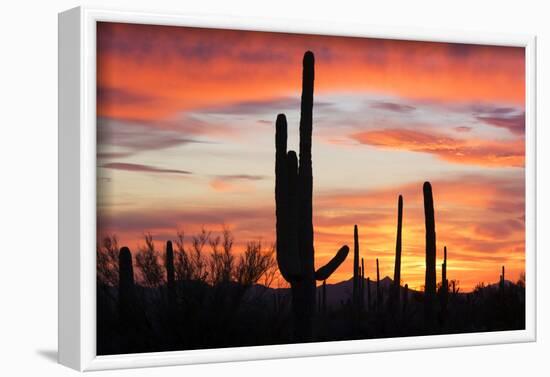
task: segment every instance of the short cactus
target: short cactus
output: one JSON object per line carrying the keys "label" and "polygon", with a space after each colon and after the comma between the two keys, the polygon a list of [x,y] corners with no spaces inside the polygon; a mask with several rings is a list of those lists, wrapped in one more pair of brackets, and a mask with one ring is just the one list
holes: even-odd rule
{"label": "short cactus", "polygon": [[167,241],[166,248],[165,264],[167,280],[167,286],[169,298],[170,300],[174,300],[176,295],[175,292],[175,276],[174,261],[174,257],[173,246],[171,241]]}
{"label": "short cactus", "polygon": [[132,256],[128,247],[122,247],[119,252],[119,279],[118,294],[119,318],[122,325],[129,325],[133,317],[132,313],[133,313],[135,302],[135,286],[133,269]]}

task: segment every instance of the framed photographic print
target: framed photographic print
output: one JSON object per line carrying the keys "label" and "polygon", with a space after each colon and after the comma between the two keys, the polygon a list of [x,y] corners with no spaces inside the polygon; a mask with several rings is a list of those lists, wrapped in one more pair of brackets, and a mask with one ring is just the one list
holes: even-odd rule
{"label": "framed photographic print", "polygon": [[77,370],[90,370],[531,341],[535,340],[535,37],[382,29],[359,25],[182,15],[76,8],[59,15],[59,361]]}

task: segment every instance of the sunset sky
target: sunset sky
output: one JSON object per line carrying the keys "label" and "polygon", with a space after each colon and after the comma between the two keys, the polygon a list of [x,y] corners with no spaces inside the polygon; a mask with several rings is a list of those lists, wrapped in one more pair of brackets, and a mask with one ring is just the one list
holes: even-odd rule
{"label": "sunset sky", "polygon": [[[393,277],[398,194],[404,197],[402,280],[418,290],[423,284],[425,270],[422,183],[430,180],[434,194],[437,241],[437,278],[439,282],[444,244],[448,249],[448,278],[460,280],[461,290],[471,290],[477,282],[497,283],[501,265],[506,265],[507,279],[515,281],[524,270],[525,184],[524,176],[525,126],[525,57],[523,48],[301,35],[126,24],[97,23],[97,126],[98,238],[116,233],[120,244],[137,250],[146,231],[151,233],[162,251],[165,240],[174,238],[178,229],[190,235],[204,227],[218,233],[224,225],[234,232],[237,253],[242,251],[246,242],[261,239],[267,246],[275,241],[274,167],[275,163],[275,120],[278,113],[286,113],[289,125],[289,148],[297,151],[302,57],[306,49],[315,52],[315,91],[313,115],[313,155],[315,251],[316,267],[325,264],[344,243],[353,246],[353,224],[359,227],[361,256],[365,258],[366,276],[375,277],[375,259],[380,258],[381,275]],[[328,282],[350,279],[353,261],[351,254]]]}

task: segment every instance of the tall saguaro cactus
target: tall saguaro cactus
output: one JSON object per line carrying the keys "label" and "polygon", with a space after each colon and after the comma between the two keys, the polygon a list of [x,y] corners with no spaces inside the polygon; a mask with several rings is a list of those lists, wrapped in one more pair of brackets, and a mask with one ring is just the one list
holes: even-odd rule
{"label": "tall saguaro cactus", "polygon": [[397,224],[396,247],[395,259],[394,272],[394,278],[392,292],[392,302],[398,309],[400,300],[401,262],[402,238],[402,227],[403,205],[403,199],[402,195],[399,195],[398,200],[398,211]]}
{"label": "tall saguaro cactus", "polygon": [[504,264],[501,269],[502,269],[502,272],[500,276],[500,289],[503,291],[505,287],[505,269]]}
{"label": "tall saguaro cactus", "polygon": [[425,222],[426,264],[424,302],[424,316],[426,329],[432,329],[434,324],[435,312],[434,303],[435,305],[436,281],[436,240],[435,223],[433,197],[431,184],[429,182],[425,182],[423,187]]}
{"label": "tall saguaro cactus", "polygon": [[312,320],[315,310],[315,280],[324,281],[334,272],[345,259],[349,251],[349,246],[343,246],[327,264],[315,271],[314,266],[314,237],[312,217],[312,157],[311,153],[312,139],[312,122],[314,75],[314,54],[308,50],[304,55],[303,60],[299,153],[299,162],[294,151],[287,151],[287,122],[284,114],[277,115],[275,141],[276,145],[275,182],[276,215],[277,261],[281,275],[291,284],[293,315],[294,313],[294,336],[301,341],[312,340]]}
{"label": "tall saguaro cactus", "polygon": [[132,314],[134,307],[135,288],[132,258],[131,252],[128,247],[122,247],[119,252],[119,285],[118,289],[119,307],[119,318],[123,326],[129,326],[133,318]]}

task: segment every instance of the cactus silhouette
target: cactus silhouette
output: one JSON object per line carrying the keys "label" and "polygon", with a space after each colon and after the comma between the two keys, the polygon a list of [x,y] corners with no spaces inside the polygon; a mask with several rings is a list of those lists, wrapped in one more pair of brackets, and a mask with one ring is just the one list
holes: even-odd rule
{"label": "cactus silhouette", "polygon": [[361,258],[361,275],[360,294],[360,309],[361,311],[364,310],[364,285],[365,279],[364,274],[365,276],[364,260],[365,259]]}
{"label": "cactus silhouette", "polygon": [[135,286],[133,269],[132,256],[128,247],[121,247],[119,254],[119,281],[118,292],[119,298],[118,302],[119,308],[119,318],[123,326],[127,326],[132,322],[133,316],[132,315],[135,303]]}
{"label": "cactus silhouette", "polygon": [[443,290],[448,289],[447,270],[447,248],[448,247],[444,246],[444,260],[442,264],[442,283],[441,285]]}
{"label": "cactus silhouette", "polygon": [[285,114],[277,115],[275,141],[276,145],[275,182],[276,216],[276,258],[281,275],[290,283],[292,295],[292,308],[294,316],[294,335],[297,340],[307,341],[312,339],[312,320],[315,309],[315,280],[325,281],[346,258],[349,251],[348,246],[343,246],[333,258],[316,272],[314,268],[314,235],[312,217],[312,191],[313,187],[311,145],[312,141],[312,122],[314,75],[314,54],[308,50],[304,55],[303,64],[300,128],[299,161],[294,151],[287,151],[287,123]]}
{"label": "cactus silhouette", "polygon": [[167,282],[168,297],[170,305],[174,305],[176,299],[175,280],[174,257],[173,246],[171,241],[167,241],[166,248],[165,266],[166,270]]}
{"label": "cactus silhouette", "polygon": [[407,311],[408,301],[409,300],[408,297],[409,293],[408,288],[408,284],[405,284],[403,292],[403,296],[402,303],[403,303],[402,308],[403,312],[405,312]]}
{"label": "cactus silhouette", "polygon": [[323,313],[327,313],[327,309],[326,292],[326,282],[324,279],[322,286],[322,311]]}
{"label": "cactus silhouette", "polygon": [[376,258],[376,271],[377,275],[376,290],[376,294],[377,310],[381,310],[382,309],[381,304],[382,306],[382,300],[380,286],[380,279],[379,264],[379,260],[380,259]]}
{"label": "cactus silhouette", "polygon": [[449,293],[449,289],[447,275],[447,248],[448,247],[444,246],[444,260],[442,264],[442,273],[441,290],[440,294],[441,298],[441,311],[442,319],[445,320],[447,315],[448,299]]}
{"label": "cactus silhouette", "polygon": [[403,199],[401,195],[399,195],[398,200],[398,213],[397,224],[396,247],[395,261],[394,272],[394,278],[392,290],[392,303],[395,307],[395,310],[398,310],[400,298],[401,264],[402,235],[402,226],[403,204]]}
{"label": "cactus silhouette", "polygon": [[426,264],[424,302],[424,315],[425,325],[428,330],[433,328],[434,315],[435,307],[434,309],[436,288],[436,238],[433,197],[431,183],[425,182],[423,187],[425,222]]}
{"label": "cactus silhouette", "polygon": [[353,272],[353,290],[352,294],[354,311],[358,312],[360,305],[360,276],[359,253],[358,228],[355,224],[354,227],[354,249]]}
{"label": "cactus silhouette", "polygon": [[499,285],[501,290],[504,290],[505,284],[505,268],[503,264],[502,268],[502,272],[500,276],[500,283]]}
{"label": "cactus silhouette", "polygon": [[367,277],[367,310],[370,312],[372,308],[371,301],[371,284],[370,277]]}

